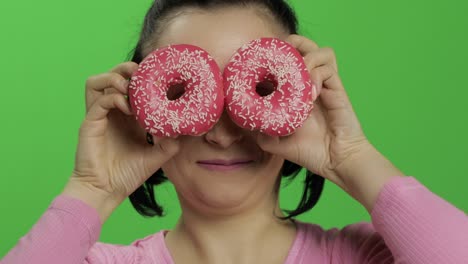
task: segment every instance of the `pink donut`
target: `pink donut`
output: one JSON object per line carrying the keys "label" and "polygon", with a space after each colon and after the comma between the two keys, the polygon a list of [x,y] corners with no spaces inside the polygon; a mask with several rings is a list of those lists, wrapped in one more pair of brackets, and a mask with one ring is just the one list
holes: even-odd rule
{"label": "pink donut", "polygon": [[[200,135],[210,130],[219,119],[223,110],[224,99],[222,75],[216,62],[206,51],[196,46],[182,44],[180,45],[172,45],[156,50],[147,56],[139,65],[138,69],[132,76],[129,86],[129,101],[139,123],[148,133],[160,137],[174,137],[178,135]],[[173,98],[167,97],[171,93]]]}
{"label": "pink donut", "polygon": [[[299,52],[291,45],[281,40],[274,38],[260,38],[252,41],[240,48],[225,67],[224,74],[225,106],[230,117],[238,126],[251,130],[258,130],[263,133],[274,136],[283,136],[291,134],[307,119],[313,107],[313,103],[318,95],[316,91],[312,91],[312,82],[303,58]],[[271,93],[260,95],[257,91],[257,87],[267,87]]]}

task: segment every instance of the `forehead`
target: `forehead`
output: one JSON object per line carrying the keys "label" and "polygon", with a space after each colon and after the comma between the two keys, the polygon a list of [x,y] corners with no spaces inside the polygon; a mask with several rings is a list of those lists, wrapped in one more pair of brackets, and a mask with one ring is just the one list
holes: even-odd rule
{"label": "forehead", "polygon": [[154,49],[172,44],[188,44],[195,45],[204,49],[212,55],[222,70],[236,50],[249,41],[262,37],[268,37],[285,38],[286,35],[279,25],[266,15],[252,7],[229,7],[215,9],[208,11],[204,11],[197,9],[189,9],[172,19],[166,26],[157,40],[157,45]]}

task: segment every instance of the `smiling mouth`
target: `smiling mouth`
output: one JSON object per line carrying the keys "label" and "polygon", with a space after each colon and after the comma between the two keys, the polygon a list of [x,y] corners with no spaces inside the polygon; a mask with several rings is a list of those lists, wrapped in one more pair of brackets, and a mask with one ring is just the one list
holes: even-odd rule
{"label": "smiling mouth", "polygon": [[246,167],[253,163],[255,161],[252,159],[239,159],[235,160],[208,160],[198,161],[197,164],[206,169],[211,170],[225,171],[239,169]]}

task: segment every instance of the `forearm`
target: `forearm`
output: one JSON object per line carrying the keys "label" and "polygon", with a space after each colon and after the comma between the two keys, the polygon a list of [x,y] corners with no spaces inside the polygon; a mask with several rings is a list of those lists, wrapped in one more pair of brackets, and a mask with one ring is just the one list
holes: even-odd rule
{"label": "forearm", "polygon": [[107,193],[103,191],[93,187],[84,185],[83,183],[77,182],[71,179],[67,184],[62,192],[62,194],[82,201],[93,208],[98,212],[101,222],[104,223],[108,218],[111,214],[118,206],[123,200],[125,198],[119,198],[113,197]]}
{"label": "forearm", "polygon": [[380,194],[372,212],[372,222],[377,232],[381,234],[392,253],[396,263],[432,264],[445,263],[467,263],[468,257],[467,247],[468,243],[468,218],[465,213],[433,193],[412,177],[397,177],[388,182]]}
{"label": "forearm", "polygon": [[335,172],[339,178],[343,180],[347,192],[364,206],[370,214],[371,213],[380,192],[385,184],[393,177],[400,176],[404,176],[404,174],[397,168],[383,155],[370,144],[367,148],[355,155],[339,166]]}
{"label": "forearm", "polygon": [[70,263],[83,264],[89,250],[98,239],[101,231],[101,223],[94,209],[80,201],[66,196],[58,196],[34,226],[25,236],[21,238],[17,244],[0,262],[3,264],[40,264],[44,263],[55,264]]}
{"label": "forearm", "polygon": [[[438,263],[464,263],[468,256],[466,249],[468,242],[468,218],[465,213],[431,192],[412,177],[397,177],[405,175],[373,147],[369,148],[349,160],[337,173],[344,182],[348,193],[365,206],[372,217],[372,222],[377,232],[381,234],[392,254],[396,263],[402,262],[427,264]],[[369,250],[369,254],[379,254],[380,251]],[[378,259],[369,256],[365,255],[367,259]],[[385,257],[385,252],[379,255]],[[363,259],[360,263],[365,263]]]}

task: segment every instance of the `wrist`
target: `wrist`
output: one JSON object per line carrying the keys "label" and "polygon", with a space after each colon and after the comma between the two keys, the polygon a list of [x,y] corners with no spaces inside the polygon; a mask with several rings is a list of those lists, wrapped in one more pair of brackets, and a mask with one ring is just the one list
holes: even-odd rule
{"label": "wrist", "polygon": [[98,213],[102,223],[104,223],[112,213],[124,199],[113,197],[112,195],[105,191],[89,185],[77,181],[71,178],[63,190],[61,194],[80,200],[84,202],[88,205],[94,208]]}
{"label": "wrist", "polygon": [[380,192],[386,183],[392,178],[398,176],[404,176],[404,174],[373,146],[370,143],[369,146],[363,149],[362,151],[351,157],[337,168],[335,172],[345,185],[345,189],[351,196],[362,204],[370,214],[372,210]]}

